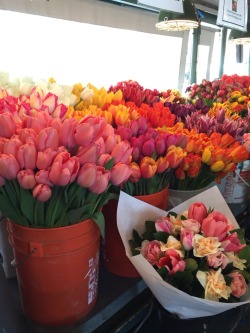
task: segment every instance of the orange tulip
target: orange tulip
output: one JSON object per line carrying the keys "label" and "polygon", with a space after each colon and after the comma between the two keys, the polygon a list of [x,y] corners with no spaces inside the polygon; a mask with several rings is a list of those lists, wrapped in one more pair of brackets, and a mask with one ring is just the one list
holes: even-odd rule
{"label": "orange tulip", "polygon": [[154,159],[147,156],[146,156],[141,160],[140,165],[141,173],[143,178],[152,178],[155,174],[157,170],[157,164],[155,160]]}
{"label": "orange tulip", "polygon": [[170,146],[167,152],[166,157],[166,158],[169,163],[169,167],[172,169],[174,169],[178,167],[183,159],[187,154],[181,147],[171,146]]}

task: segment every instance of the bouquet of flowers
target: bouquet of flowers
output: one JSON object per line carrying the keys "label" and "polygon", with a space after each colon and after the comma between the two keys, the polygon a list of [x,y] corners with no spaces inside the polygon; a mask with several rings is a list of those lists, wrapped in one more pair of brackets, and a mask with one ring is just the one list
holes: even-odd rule
{"label": "bouquet of flowers", "polygon": [[[246,244],[243,230],[239,226],[217,187],[215,186],[175,207],[172,212],[166,212],[121,193],[119,201],[117,218],[118,226],[126,251],[127,255],[149,287],[156,298],[163,307],[170,312],[176,314],[182,319],[211,316],[250,302],[250,293],[248,287],[250,279],[250,246]],[[124,213],[129,208],[131,218]]]}

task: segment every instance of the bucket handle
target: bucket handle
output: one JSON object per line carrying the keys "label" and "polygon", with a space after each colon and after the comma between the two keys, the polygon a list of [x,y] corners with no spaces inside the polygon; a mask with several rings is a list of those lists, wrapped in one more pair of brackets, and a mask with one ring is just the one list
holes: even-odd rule
{"label": "bucket handle", "polygon": [[15,258],[11,263],[11,264],[14,268],[18,268],[20,266],[28,259],[36,252],[37,252],[37,250],[35,247],[31,252],[25,255],[20,262],[16,263]]}

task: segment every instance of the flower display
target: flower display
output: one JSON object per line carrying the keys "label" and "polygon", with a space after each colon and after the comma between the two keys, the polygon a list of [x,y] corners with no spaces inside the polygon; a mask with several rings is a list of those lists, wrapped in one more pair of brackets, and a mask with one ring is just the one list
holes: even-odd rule
{"label": "flower display", "polygon": [[[176,314],[181,318],[191,318],[214,315],[243,304],[250,302],[249,292],[250,272],[250,246],[244,237],[244,229],[240,229],[218,188],[215,186],[186,201],[168,212],[159,209],[121,193],[119,201],[117,218],[119,231],[123,241],[127,255],[149,287],[156,298],[166,310]],[[129,206],[133,217],[124,225],[124,212]]]}

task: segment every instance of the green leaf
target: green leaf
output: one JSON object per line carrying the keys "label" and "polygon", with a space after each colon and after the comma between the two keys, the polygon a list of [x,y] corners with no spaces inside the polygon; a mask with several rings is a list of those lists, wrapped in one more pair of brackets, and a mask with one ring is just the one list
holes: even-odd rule
{"label": "green leaf", "polygon": [[34,199],[32,194],[31,191],[28,190],[21,187],[20,188],[20,202],[22,213],[26,216],[29,221],[31,225],[34,225]]}
{"label": "green leaf", "polygon": [[238,255],[240,259],[246,259],[249,264],[250,262],[250,245],[246,245],[239,253]]}
{"label": "green leaf", "polygon": [[19,211],[18,207],[14,206],[13,202],[9,200],[9,198],[5,196],[7,195],[0,194],[0,210],[4,216],[11,220],[21,224],[23,225],[27,225],[28,227],[28,222],[27,224],[26,219],[23,218],[21,211]]}
{"label": "green leaf", "polygon": [[198,269],[198,265],[196,261],[197,260],[195,260],[192,258],[187,258],[189,259],[185,259],[186,267],[185,266],[185,271],[194,271]]}
{"label": "green leaf", "polygon": [[188,288],[189,289],[192,284],[193,280],[193,276],[191,272],[189,271],[177,271],[175,275],[173,277],[174,280],[177,284],[182,289]]}
{"label": "green leaf", "polygon": [[165,280],[167,276],[168,272],[169,271],[165,268],[167,267],[162,266],[164,267],[162,267],[158,269],[157,268],[157,273],[161,276],[163,280]]}
{"label": "green leaf", "polygon": [[95,213],[96,214],[91,215],[91,217],[97,224],[100,230],[102,237],[105,238],[105,222],[104,215],[99,211]]}
{"label": "green leaf", "polygon": [[160,231],[156,233],[154,233],[154,236],[155,240],[162,241],[160,242],[166,243],[168,239],[169,235],[167,232],[164,232]]}
{"label": "green leaf", "polygon": [[111,170],[114,165],[114,158],[113,158],[107,162],[104,166],[105,169],[107,170]]}
{"label": "green leaf", "polygon": [[248,283],[250,282],[250,273],[244,270],[245,271],[241,271],[241,272],[245,279],[247,279]]}

